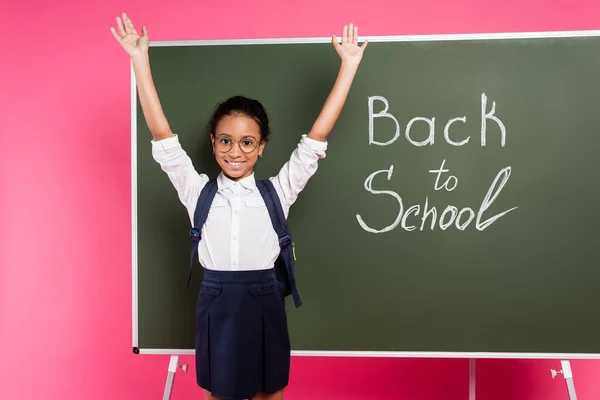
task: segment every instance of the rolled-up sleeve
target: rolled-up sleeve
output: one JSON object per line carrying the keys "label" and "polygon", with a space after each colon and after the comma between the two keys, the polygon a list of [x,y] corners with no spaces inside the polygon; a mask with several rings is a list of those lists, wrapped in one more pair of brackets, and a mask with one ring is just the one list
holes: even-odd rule
{"label": "rolled-up sleeve", "polygon": [[198,173],[194,167],[192,161],[180,144],[178,137],[179,136],[175,135],[171,137],[157,141],[152,140],[152,156],[169,178],[177,192],[181,203],[187,208],[191,223],[193,223],[193,216],[198,198],[202,189],[209,179],[207,175]]}
{"label": "rolled-up sleeve", "polygon": [[295,201],[299,193],[303,190],[309,179],[317,170],[319,160],[325,158],[327,147],[327,142],[323,142],[312,139],[303,134],[299,143],[292,153],[291,158],[284,165],[276,176],[270,178],[276,190],[281,202],[286,219],[291,206]]}

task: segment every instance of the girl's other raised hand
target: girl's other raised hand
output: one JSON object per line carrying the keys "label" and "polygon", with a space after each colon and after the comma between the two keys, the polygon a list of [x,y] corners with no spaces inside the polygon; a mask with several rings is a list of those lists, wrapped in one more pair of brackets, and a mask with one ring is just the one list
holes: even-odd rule
{"label": "girl's other raised hand", "polygon": [[362,46],[358,46],[358,27],[351,24],[343,26],[343,32],[341,44],[338,42],[338,38],[334,35],[332,37],[332,43],[337,53],[340,57],[343,63],[355,66],[359,65],[364,51],[367,46],[368,41],[363,42]]}

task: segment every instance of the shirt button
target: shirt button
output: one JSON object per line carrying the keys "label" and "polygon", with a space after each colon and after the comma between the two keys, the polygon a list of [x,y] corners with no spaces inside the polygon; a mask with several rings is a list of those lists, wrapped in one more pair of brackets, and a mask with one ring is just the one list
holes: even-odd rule
{"label": "shirt button", "polygon": [[237,240],[237,236],[233,236],[233,239],[234,241]]}
{"label": "shirt button", "polygon": [[232,264],[234,266],[236,266],[237,263],[235,262],[237,261],[233,261]]}

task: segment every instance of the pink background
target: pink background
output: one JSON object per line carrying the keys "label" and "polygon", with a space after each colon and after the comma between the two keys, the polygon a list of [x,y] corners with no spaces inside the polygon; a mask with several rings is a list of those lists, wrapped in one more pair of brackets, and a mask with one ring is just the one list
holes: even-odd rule
{"label": "pink background", "polygon": [[[477,0],[363,1],[237,1],[237,5],[218,6],[219,2],[113,0],[95,1],[25,1],[4,1],[1,8],[2,72],[0,76],[1,125],[4,138],[0,147],[0,388],[2,399],[90,399],[154,399],[162,397],[168,362],[168,356],[134,356],[131,350],[130,132],[129,59],[108,31],[118,13],[126,11],[138,26],[147,25],[152,40],[324,36],[339,32],[344,22],[358,23],[361,35],[377,35],[595,29],[599,27],[600,2],[589,0],[507,0],[500,2]],[[468,360],[293,358],[291,383],[285,399],[466,399],[468,395]],[[559,361],[531,360],[478,360],[477,400],[567,399],[563,378],[551,379],[549,368],[560,368]],[[579,400],[600,399],[600,361],[572,361]],[[173,400],[202,397],[191,368],[186,375],[178,372],[172,396]],[[179,360],[194,365],[192,356]]]}

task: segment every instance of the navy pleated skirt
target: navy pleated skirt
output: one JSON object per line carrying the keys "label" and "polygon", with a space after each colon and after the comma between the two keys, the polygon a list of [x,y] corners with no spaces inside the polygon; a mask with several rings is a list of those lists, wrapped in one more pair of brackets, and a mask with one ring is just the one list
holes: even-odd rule
{"label": "navy pleated skirt", "polygon": [[197,304],[196,319],[196,361],[197,381],[199,386],[211,392],[213,396],[226,400],[236,400],[249,399],[259,392],[273,393],[287,386],[289,377],[290,361],[290,342],[287,325],[284,297],[275,276],[274,269],[245,271],[217,271],[204,269],[204,277],[201,283]]}

